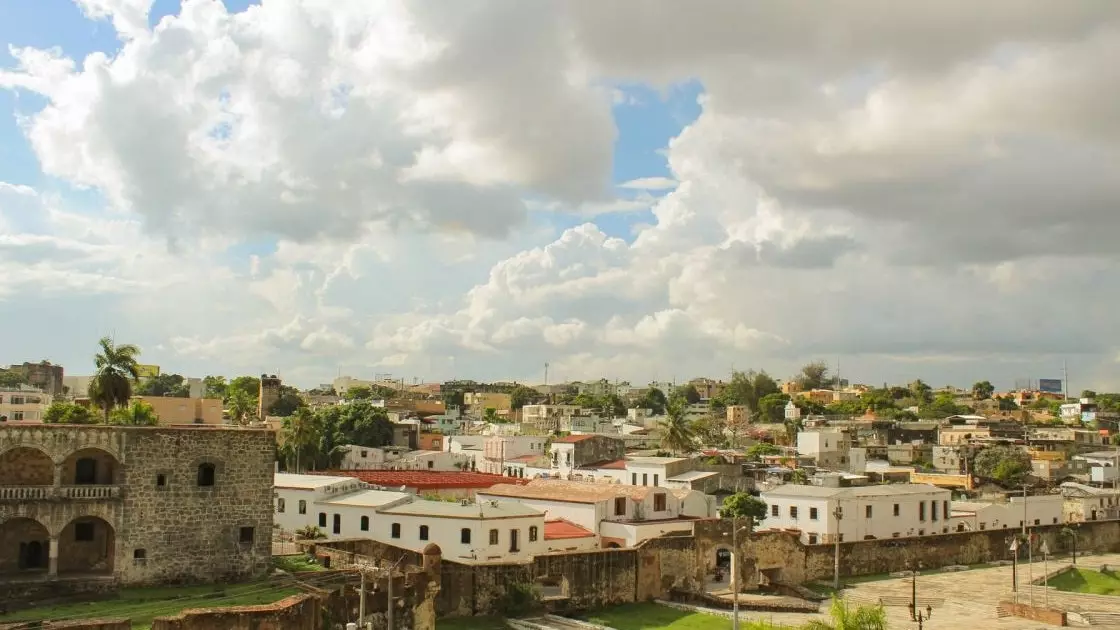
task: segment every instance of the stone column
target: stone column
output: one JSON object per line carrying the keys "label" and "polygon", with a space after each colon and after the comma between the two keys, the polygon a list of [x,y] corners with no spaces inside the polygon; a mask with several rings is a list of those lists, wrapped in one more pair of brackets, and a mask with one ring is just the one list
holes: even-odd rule
{"label": "stone column", "polygon": [[59,540],[57,536],[52,536],[49,541],[48,577],[57,577],[58,571]]}
{"label": "stone column", "polygon": [[62,484],[63,472],[63,468],[64,468],[62,463],[56,463],[54,469],[54,486],[57,490]]}

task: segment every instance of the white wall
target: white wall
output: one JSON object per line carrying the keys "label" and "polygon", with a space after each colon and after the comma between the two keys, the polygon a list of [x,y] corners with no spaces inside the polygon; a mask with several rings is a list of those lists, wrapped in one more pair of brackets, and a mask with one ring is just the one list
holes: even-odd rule
{"label": "white wall", "polygon": [[[532,499],[523,498],[515,500],[520,504],[545,512],[544,520],[564,519],[594,532],[598,532],[598,524],[607,508],[606,500],[599,504],[566,502],[540,499]],[[488,496],[484,490],[478,490],[476,495],[480,501],[485,500],[512,501],[509,497],[495,496]]]}
{"label": "white wall", "polygon": [[[282,488],[276,488],[274,502],[274,523],[288,533],[309,525],[317,524],[313,521],[316,510],[314,503],[317,494],[311,490],[302,490]],[[305,514],[299,514],[299,501],[304,501]],[[283,512],[280,512],[282,502]]]}
{"label": "white wall", "polygon": [[[907,537],[942,533],[951,527],[951,505],[948,513],[944,511],[945,502],[950,500],[952,494],[947,490],[933,489],[927,493],[893,495],[857,498],[830,499],[814,497],[773,497],[763,493],[762,498],[767,504],[767,517],[761,527],[768,529],[801,529],[803,542],[809,542],[809,534],[817,534],[817,543],[834,542],[832,537],[837,531],[836,519],[831,515],[838,503],[843,509],[843,517],[840,522],[839,532],[845,541],[862,540],[869,536],[877,538]],[[920,519],[919,503],[925,503],[925,520]],[[933,511],[930,504],[937,501],[937,520],[933,520]],[[773,505],[779,505],[779,517],[772,517]],[[797,506],[797,518],[790,517],[790,509]],[[812,519],[812,507],[817,509],[817,519]],[[894,504],[899,505],[898,516],[894,514]],[[871,506],[871,516],[867,516],[866,509]]]}
{"label": "white wall", "polygon": [[[458,560],[470,559],[474,553],[476,560],[499,560],[510,561],[527,560],[546,551],[544,540],[544,515],[495,519],[469,519],[397,514],[379,514],[378,530],[369,537],[381,542],[411,549],[420,553],[429,543],[439,545],[444,558]],[[513,528],[519,531],[519,552],[510,552],[510,532]],[[489,531],[496,528],[499,532],[498,545],[490,545]],[[465,528],[471,530],[470,543],[461,543],[461,530]],[[401,538],[394,539],[391,535],[394,522],[401,525]],[[429,539],[425,541],[419,538],[421,525],[429,526]],[[529,542],[530,527],[536,527],[537,540]]]}
{"label": "white wall", "polygon": [[659,537],[669,533],[682,532],[693,533],[694,523],[690,521],[672,521],[660,523],[656,522],[627,523],[603,522],[600,529],[601,536],[625,540],[625,546],[632,547],[646,540]]}
{"label": "white wall", "polygon": [[560,539],[545,541],[545,547],[547,552],[563,552],[596,550],[600,548],[599,540],[597,536],[589,536],[589,537],[565,539]]}

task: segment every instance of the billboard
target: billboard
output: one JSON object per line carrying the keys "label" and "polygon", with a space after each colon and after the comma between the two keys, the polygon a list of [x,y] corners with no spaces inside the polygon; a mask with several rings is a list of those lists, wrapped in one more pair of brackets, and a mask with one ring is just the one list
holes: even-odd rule
{"label": "billboard", "polygon": [[1039,379],[1038,384],[1038,390],[1042,392],[1051,393],[1063,393],[1063,383],[1062,379]]}
{"label": "billboard", "polygon": [[143,379],[156,377],[160,375],[160,367],[157,365],[138,364],[137,367],[138,378]]}

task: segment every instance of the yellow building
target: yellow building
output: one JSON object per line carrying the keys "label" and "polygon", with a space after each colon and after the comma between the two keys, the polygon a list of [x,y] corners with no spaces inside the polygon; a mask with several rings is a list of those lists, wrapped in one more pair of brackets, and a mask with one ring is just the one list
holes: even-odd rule
{"label": "yellow building", "polygon": [[512,408],[512,403],[510,394],[491,392],[470,392],[464,394],[464,404],[471,407],[483,410],[487,408],[492,408],[498,411],[508,411]]}
{"label": "yellow building", "polygon": [[726,420],[727,424],[732,426],[744,424],[748,422],[750,417],[749,410],[746,405],[729,405],[726,409]]}
{"label": "yellow building", "polygon": [[159,419],[161,425],[203,424],[208,425],[219,425],[224,424],[223,415],[223,401],[219,399],[151,396],[135,396],[133,400],[140,400],[152,406]]}

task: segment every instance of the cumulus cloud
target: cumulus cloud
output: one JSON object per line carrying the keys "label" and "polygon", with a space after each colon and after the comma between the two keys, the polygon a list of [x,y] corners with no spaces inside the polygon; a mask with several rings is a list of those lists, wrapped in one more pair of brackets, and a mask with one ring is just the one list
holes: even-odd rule
{"label": "cumulus cloud", "polygon": [[[751,4],[720,0],[589,3],[489,1],[469,4],[270,2],[232,15],[216,0],[185,0],[182,11],[149,30],[145,0],[80,0],[90,18],[111,20],[123,41],[120,53],[70,61],[56,50],[13,49],[14,67],[0,71],[0,85],[44,95],[47,104],[23,122],[45,174],[99,191],[110,205],[102,217],[83,216],[47,194],[0,183],[0,266],[0,301],[49,285],[56,294],[118,295],[125,319],[176,352],[175,360],[283,368],[315,383],[340,367],[451,377],[536,379],[547,360],[556,378],[679,378],[754,366],[784,374],[806,359],[843,355],[855,379],[1008,380],[1057,366],[1059,354],[1080,357],[1087,381],[1116,375],[1119,340],[1105,308],[1071,309],[1071,305],[1106,303],[1120,281],[1115,280],[1120,112],[1111,94],[1120,80],[1120,8],[1108,0],[1061,4],[1042,0],[947,1],[928,6],[893,2]],[[662,150],[669,174],[610,184],[619,85],[645,83],[661,89],[682,80],[701,83],[700,112]],[[626,239],[610,223],[640,213],[643,221]]]}

